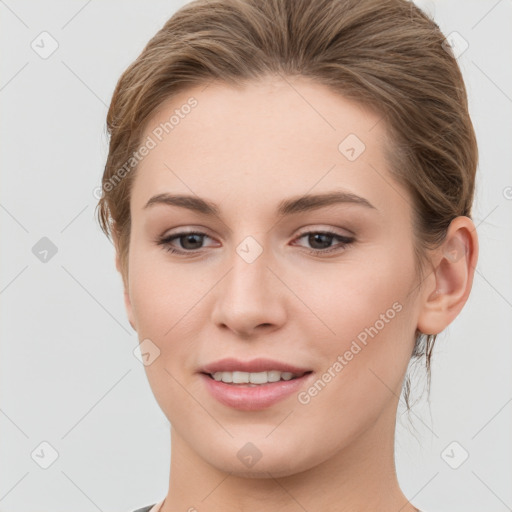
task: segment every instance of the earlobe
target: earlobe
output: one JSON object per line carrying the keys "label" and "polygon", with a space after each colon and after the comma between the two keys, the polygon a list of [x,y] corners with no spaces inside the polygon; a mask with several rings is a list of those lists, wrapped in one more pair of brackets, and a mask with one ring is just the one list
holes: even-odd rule
{"label": "earlobe", "polygon": [[418,321],[417,329],[426,334],[437,334],[444,330],[456,317],[460,312],[468,299],[472,286],[474,274],[478,256],[478,240],[475,226],[469,217],[459,216],[453,220],[449,227],[444,241],[435,254],[433,274],[434,279],[428,281],[432,283],[429,290],[426,287]]}

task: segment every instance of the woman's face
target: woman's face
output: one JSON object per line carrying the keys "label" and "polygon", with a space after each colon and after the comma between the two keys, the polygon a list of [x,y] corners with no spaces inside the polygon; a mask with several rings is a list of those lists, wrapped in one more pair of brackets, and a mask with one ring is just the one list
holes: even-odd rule
{"label": "woman's face", "polygon": [[[238,89],[215,83],[185,91],[164,104],[148,123],[143,142],[146,146],[132,188],[127,305],[128,314],[147,355],[145,369],[155,397],[173,427],[173,442],[208,464],[233,474],[257,476],[266,472],[281,477],[311,468],[355,446],[363,447],[392,432],[402,382],[413,347],[420,308],[414,259],[410,196],[391,176],[384,155],[384,120],[320,85],[301,80],[267,80]],[[252,370],[249,380],[281,378],[279,382],[251,385],[219,382],[205,373],[225,370],[216,378],[245,378],[235,371]],[[297,378],[283,381],[283,365],[293,365]],[[217,368],[204,368],[226,358],[237,360],[232,366],[221,362]],[[261,358],[272,360],[259,366],[241,365]],[[323,201],[325,194],[340,194],[336,200]],[[190,199],[173,200],[170,196],[185,196]],[[190,231],[200,234],[178,237]]]}

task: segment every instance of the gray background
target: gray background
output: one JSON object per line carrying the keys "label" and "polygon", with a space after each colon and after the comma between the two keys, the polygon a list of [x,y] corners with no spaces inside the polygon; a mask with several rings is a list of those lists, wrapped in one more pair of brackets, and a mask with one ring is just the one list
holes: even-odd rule
{"label": "gray background", "polygon": [[[37,1],[0,0],[2,60],[0,64],[1,144],[0,220],[2,237],[0,273],[0,511],[128,511],[161,500],[167,492],[170,450],[169,425],[154,399],[141,364],[132,353],[138,340],[125,317],[120,276],[115,272],[113,247],[96,225],[94,189],[99,185],[107,151],[105,117],[113,89],[120,74],[183,1]],[[512,62],[511,0],[450,1],[417,1],[433,15],[446,36],[456,30],[470,46],[458,57],[470,95],[470,107],[479,142],[480,162],[474,211],[480,243],[480,257],[469,302],[454,323],[439,337],[434,356],[431,407],[423,397],[408,418],[401,407],[396,437],[398,478],[406,495],[417,506],[432,512],[500,512],[512,509],[512,377],[511,366],[512,282],[512,183],[511,164]],[[44,30],[59,44],[54,54],[43,59],[30,45],[39,44]],[[48,246],[47,237],[58,251],[44,262],[34,254]],[[52,448],[59,456],[46,470],[40,466],[51,462]],[[458,465],[467,451],[469,458],[456,469],[449,466]],[[45,39],[44,51],[51,49],[51,39]]]}

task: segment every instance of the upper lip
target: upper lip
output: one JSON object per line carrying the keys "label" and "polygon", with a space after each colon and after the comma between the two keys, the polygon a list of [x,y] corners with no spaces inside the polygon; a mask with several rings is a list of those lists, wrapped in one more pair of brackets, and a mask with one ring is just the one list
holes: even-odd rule
{"label": "upper lip", "polygon": [[295,366],[275,360],[264,358],[259,358],[248,361],[244,361],[233,358],[225,358],[203,366],[199,371],[203,373],[212,374],[225,371],[230,372],[234,371],[253,372],[275,371],[288,372],[298,375],[301,375],[312,370]]}

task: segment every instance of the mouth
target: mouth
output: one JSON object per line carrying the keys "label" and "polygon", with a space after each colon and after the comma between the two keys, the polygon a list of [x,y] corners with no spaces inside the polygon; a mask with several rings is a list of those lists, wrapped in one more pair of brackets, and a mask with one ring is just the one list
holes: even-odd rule
{"label": "mouth", "polygon": [[212,373],[204,372],[200,372],[215,381],[236,386],[251,387],[261,386],[283,381],[289,381],[302,378],[304,376],[312,373],[312,371],[303,371],[296,373],[286,371],[274,370],[267,371],[256,372],[234,371],[217,371]]}
{"label": "mouth", "polygon": [[270,370],[257,372],[232,371],[200,372],[199,375],[211,397],[224,406],[241,411],[250,412],[260,411],[271,407],[286,399],[298,394],[300,390],[311,384],[315,377],[313,371],[289,372],[277,370]]}
{"label": "mouth", "polygon": [[306,367],[295,366],[283,361],[267,358],[260,358],[249,360],[243,360],[229,357],[208,364],[198,369],[199,375],[211,397],[225,406],[243,411],[256,411],[269,408],[299,392],[301,388],[308,385],[314,378],[314,371]]}

